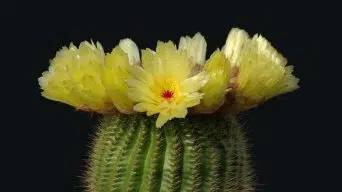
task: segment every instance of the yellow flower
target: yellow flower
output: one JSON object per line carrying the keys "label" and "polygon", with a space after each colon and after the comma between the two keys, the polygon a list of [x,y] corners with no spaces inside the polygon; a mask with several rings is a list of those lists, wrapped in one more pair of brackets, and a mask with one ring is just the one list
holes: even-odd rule
{"label": "yellow flower", "polygon": [[128,86],[126,80],[132,78],[129,70],[129,66],[138,64],[140,61],[139,51],[135,43],[130,39],[127,38],[120,41],[119,45],[114,48],[111,53],[106,55],[104,68],[102,76],[102,80],[105,87],[112,101],[115,106],[121,113],[130,114],[134,113],[133,108],[133,101],[129,98],[127,94],[128,90]]}
{"label": "yellow flower", "polygon": [[165,42],[158,41],[155,53],[150,49],[146,49],[142,51],[142,66],[137,65],[133,65],[132,68],[133,79],[128,80],[129,88],[128,94],[131,99],[137,103],[134,107],[134,110],[138,112],[146,112],[148,116],[155,114],[159,114],[156,122],[156,126],[159,127],[163,126],[168,120],[175,118],[184,118],[188,112],[188,108],[198,105],[203,95],[203,94],[197,91],[207,83],[207,75],[203,72],[197,74],[193,76],[190,75],[191,71],[191,65],[186,55],[177,50],[176,46],[171,41]]}
{"label": "yellow flower", "polygon": [[236,106],[241,110],[252,108],[278,95],[292,91],[298,88],[299,79],[292,75],[293,66],[286,66],[288,60],[280,54],[265,38],[260,35],[256,34],[250,39],[245,39],[248,37],[247,33],[242,30],[234,28],[230,33],[232,33],[228,37],[225,47],[225,52],[227,57],[230,61],[235,62],[235,66],[238,67],[237,79],[234,83],[234,87]]}
{"label": "yellow flower", "polygon": [[210,57],[204,66],[203,70],[209,74],[209,79],[205,86],[199,90],[204,94],[200,104],[195,107],[195,112],[202,113],[212,113],[219,109],[225,101],[226,95],[229,90],[228,88],[230,75],[231,70],[229,61],[225,58],[224,54],[219,50],[216,50]]}
{"label": "yellow flower", "polygon": [[112,105],[110,100],[106,93],[104,86],[102,84],[100,75],[102,70],[102,66],[104,62],[105,55],[102,47],[100,43],[95,44],[92,42],[82,41],[78,48],[71,43],[69,48],[63,47],[56,55],[51,62],[48,71],[43,72],[42,76],[38,80],[42,90],[42,94],[45,98],[60,102],[65,103],[78,109],[83,110],[101,112],[105,112],[112,109]]}

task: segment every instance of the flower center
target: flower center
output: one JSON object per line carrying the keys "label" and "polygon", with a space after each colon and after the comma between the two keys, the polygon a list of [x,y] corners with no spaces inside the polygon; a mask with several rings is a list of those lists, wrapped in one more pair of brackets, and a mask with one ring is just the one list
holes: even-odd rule
{"label": "flower center", "polygon": [[152,87],[152,91],[161,99],[161,103],[163,101],[172,102],[176,102],[180,99],[179,95],[180,97],[179,83],[173,79],[168,77],[162,76],[160,77],[156,77],[154,82],[154,86]]}
{"label": "flower center", "polygon": [[164,99],[169,100],[173,98],[174,94],[174,92],[169,90],[164,90],[161,95]]}

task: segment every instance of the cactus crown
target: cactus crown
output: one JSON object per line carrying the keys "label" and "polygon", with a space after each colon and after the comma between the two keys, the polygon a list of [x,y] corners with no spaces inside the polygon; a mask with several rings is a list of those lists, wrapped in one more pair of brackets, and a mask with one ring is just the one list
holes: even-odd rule
{"label": "cactus crown", "polygon": [[81,110],[89,111],[104,114],[113,114],[121,113],[130,115],[144,112],[148,116],[157,115],[156,125],[159,129],[168,121],[175,118],[184,118],[190,114],[212,114],[222,107],[228,107],[237,112],[252,108],[278,95],[298,89],[298,79],[292,75],[293,66],[287,66],[287,60],[262,36],[257,34],[251,37],[243,30],[234,27],[228,34],[226,42],[222,48],[216,50],[206,61],[206,39],[198,32],[193,37],[185,36],[180,38],[178,47],[171,41],[158,41],[155,50],[147,48],[139,51],[138,47],[130,38],[122,39],[113,49],[110,53],[106,53],[99,42],[95,43],[84,41],[77,47],[72,44],[68,47],[63,47],[52,60],[48,71],[45,71],[39,79],[39,83],[42,89],[42,95],[49,99],[67,104]]}

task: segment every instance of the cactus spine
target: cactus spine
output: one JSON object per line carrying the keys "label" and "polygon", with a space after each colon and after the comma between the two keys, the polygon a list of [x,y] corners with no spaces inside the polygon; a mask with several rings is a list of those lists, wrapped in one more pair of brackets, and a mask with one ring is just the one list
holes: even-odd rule
{"label": "cactus spine", "polygon": [[155,128],[155,119],[141,115],[104,116],[100,124],[98,133],[95,137],[86,176],[87,190],[91,192],[113,192],[130,191],[145,192],[149,191],[174,192],[182,191],[187,192],[245,192],[254,190],[254,176],[246,141],[243,133],[239,125],[233,116],[212,115],[208,116],[194,116],[183,119],[174,119],[160,128]]}

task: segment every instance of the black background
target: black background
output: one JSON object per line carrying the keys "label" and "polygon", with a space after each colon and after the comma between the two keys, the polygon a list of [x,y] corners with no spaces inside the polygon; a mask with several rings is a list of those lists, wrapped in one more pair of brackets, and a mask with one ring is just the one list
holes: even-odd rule
{"label": "black background", "polygon": [[321,123],[315,110],[319,109],[322,104],[317,86],[321,80],[324,67],[315,60],[320,41],[316,30],[320,31],[327,23],[321,20],[319,14],[323,7],[317,10],[297,4],[279,3],[262,5],[257,2],[253,4],[245,2],[237,5],[232,2],[219,3],[211,1],[183,2],[160,1],[157,3],[149,2],[113,1],[107,4],[94,1],[73,3],[60,1],[50,2],[28,2],[16,2],[5,7],[4,28],[9,29],[8,33],[2,36],[6,44],[6,58],[10,59],[4,64],[14,68],[10,73],[3,72],[4,82],[8,87],[8,92],[15,93],[10,95],[15,101],[8,111],[12,115],[8,119],[15,125],[10,135],[3,134],[6,148],[15,163],[19,171],[9,172],[8,178],[21,182],[12,186],[13,192],[22,187],[36,191],[82,191],[81,177],[85,166],[91,134],[95,131],[98,117],[82,112],[77,112],[71,107],[41,98],[37,78],[49,67],[49,60],[53,58],[57,50],[71,42],[77,45],[84,40],[100,41],[108,53],[123,38],[128,37],[134,40],[141,49],[148,47],[155,48],[156,40],[172,40],[177,43],[181,35],[193,35],[200,31],[205,37],[208,44],[208,55],[224,44],[229,28],[238,27],[246,30],[249,34],[260,33],[270,41],[288,60],[290,65],[295,65],[294,75],[301,79],[300,87],[297,91],[274,98],[262,106],[243,114],[241,118],[248,132],[258,178],[258,191],[309,191],[308,187],[314,187],[310,176],[316,177],[319,167],[313,167],[306,157],[310,153],[319,149],[312,143]]}

